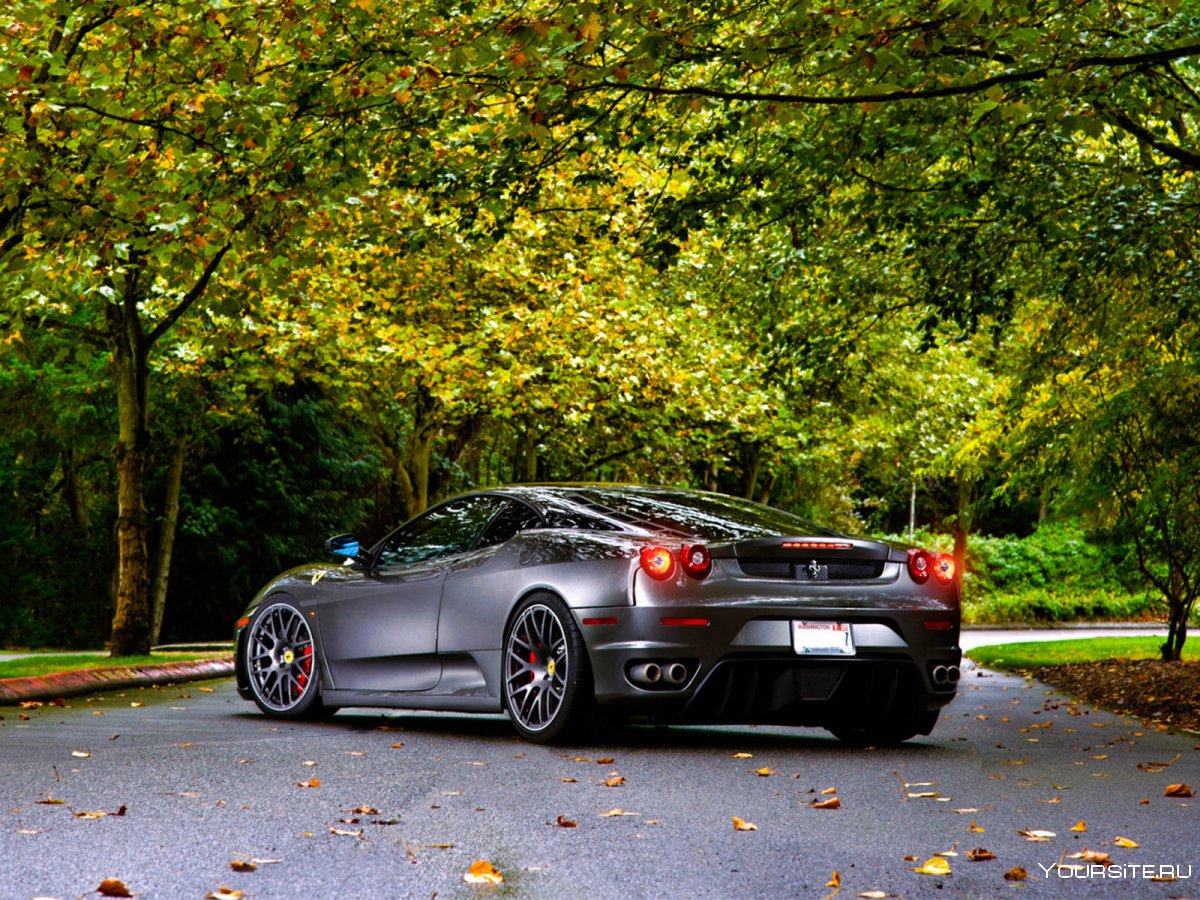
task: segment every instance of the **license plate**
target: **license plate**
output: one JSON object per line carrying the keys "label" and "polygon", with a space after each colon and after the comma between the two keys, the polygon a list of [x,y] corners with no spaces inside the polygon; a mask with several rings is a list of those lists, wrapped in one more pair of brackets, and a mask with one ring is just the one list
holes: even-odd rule
{"label": "license plate", "polygon": [[851,628],[848,623],[793,620],[792,637],[794,652],[800,655],[819,655],[852,656],[855,652]]}

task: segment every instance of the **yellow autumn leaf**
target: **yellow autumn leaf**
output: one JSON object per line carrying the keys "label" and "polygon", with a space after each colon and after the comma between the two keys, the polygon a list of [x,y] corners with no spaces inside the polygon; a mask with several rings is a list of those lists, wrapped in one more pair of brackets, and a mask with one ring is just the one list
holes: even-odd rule
{"label": "yellow autumn leaf", "polygon": [[503,882],[503,875],[493,867],[491,863],[485,860],[479,860],[472,864],[468,872],[463,876],[465,882],[473,884],[498,884]]}
{"label": "yellow autumn leaf", "polygon": [[1081,833],[1086,832],[1087,828],[1086,824],[1084,820],[1079,820],[1076,824],[1069,829],[1072,832],[1076,832]]}
{"label": "yellow autumn leaf", "polygon": [[1131,849],[1140,847],[1139,843],[1126,837],[1118,836],[1113,843],[1124,848]]}
{"label": "yellow autumn leaf", "polygon": [[733,815],[732,820],[734,830],[739,831],[754,831],[758,830],[758,826],[739,817]]}
{"label": "yellow autumn leaf", "polygon": [[809,804],[813,809],[832,810],[841,809],[840,798],[833,796],[826,800],[820,801],[813,801]]}
{"label": "yellow autumn leaf", "polygon": [[776,773],[769,767],[763,767],[758,769],[753,770],[754,774],[761,777],[766,777]]}
{"label": "yellow autumn leaf", "polygon": [[952,874],[949,861],[943,857],[938,856],[934,856],[925,861],[922,866],[911,869],[918,874],[935,875],[939,876]]}
{"label": "yellow autumn leaf", "polygon": [[964,829],[964,832],[983,833],[985,832],[985,828],[976,825],[975,820],[971,820],[970,824]]}
{"label": "yellow autumn leaf", "polygon": [[1194,791],[1185,783],[1171,784],[1165,788],[1164,796],[1171,797],[1191,798],[1195,796]]}
{"label": "yellow autumn leaf", "polygon": [[740,752],[732,754],[732,758],[737,759],[748,759],[753,758],[752,753]]}

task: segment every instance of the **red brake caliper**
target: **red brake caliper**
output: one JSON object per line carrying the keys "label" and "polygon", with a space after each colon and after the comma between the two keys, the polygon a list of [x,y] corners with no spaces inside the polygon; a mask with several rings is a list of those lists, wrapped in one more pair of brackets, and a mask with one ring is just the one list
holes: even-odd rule
{"label": "red brake caliper", "polygon": [[306,645],[300,665],[301,671],[298,676],[297,680],[302,689],[306,684],[312,668],[312,645]]}

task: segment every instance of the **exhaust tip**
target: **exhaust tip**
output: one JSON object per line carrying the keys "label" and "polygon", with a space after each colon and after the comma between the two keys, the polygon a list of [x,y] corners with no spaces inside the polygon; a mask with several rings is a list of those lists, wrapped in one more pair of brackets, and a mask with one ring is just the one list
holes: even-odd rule
{"label": "exhaust tip", "polygon": [[632,681],[644,684],[655,684],[659,682],[663,675],[661,667],[657,663],[650,662],[635,665],[630,669],[629,676]]}
{"label": "exhaust tip", "polygon": [[682,684],[687,678],[688,672],[686,666],[681,663],[676,662],[667,665],[663,671],[663,676],[667,682],[676,685]]}
{"label": "exhaust tip", "polygon": [[960,668],[953,665],[946,668],[946,676],[948,684],[956,684],[959,682],[961,675]]}
{"label": "exhaust tip", "polygon": [[943,665],[936,665],[931,672],[931,678],[934,684],[940,686],[946,685],[949,681],[949,676],[947,667]]}

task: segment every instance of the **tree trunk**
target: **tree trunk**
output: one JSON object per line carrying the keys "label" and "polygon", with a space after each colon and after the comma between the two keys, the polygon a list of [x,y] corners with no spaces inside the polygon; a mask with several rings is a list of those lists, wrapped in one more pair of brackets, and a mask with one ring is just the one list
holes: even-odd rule
{"label": "tree trunk", "polygon": [[742,445],[743,477],[742,496],[747,499],[753,499],[758,481],[762,462],[762,449],[760,443],[754,442]]}
{"label": "tree trunk", "polygon": [[971,507],[973,495],[973,483],[965,477],[960,477],[958,481],[957,502],[957,513],[955,517],[954,538],[954,555],[956,571],[961,579],[966,570],[966,556],[971,525]]}
{"label": "tree trunk", "polygon": [[523,438],[522,459],[523,466],[520,481],[530,483],[537,481],[538,449],[538,436],[536,427],[531,423],[526,426]]}
{"label": "tree trunk", "polygon": [[1169,574],[1168,615],[1168,636],[1160,651],[1163,660],[1171,662],[1180,661],[1187,632],[1187,620],[1193,604],[1185,599],[1184,578],[1177,566],[1172,565]]}
{"label": "tree trunk", "polygon": [[151,621],[150,640],[152,646],[159,643],[165,607],[173,549],[179,515],[181,488],[187,445],[185,437],[181,436],[177,440],[168,470],[164,506],[164,514],[160,538],[151,609],[152,613]]}
{"label": "tree trunk", "polygon": [[144,500],[144,487],[147,453],[146,403],[148,374],[147,347],[143,342],[136,316],[127,303],[125,309],[111,303],[108,312],[118,407],[118,437],[115,453],[118,487],[118,582],[116,606],[111,635],[111,655],[116,656],[148,654],[150,649],[148,522]]}

